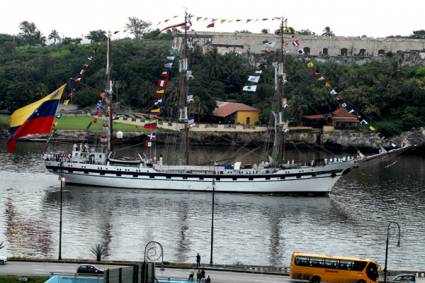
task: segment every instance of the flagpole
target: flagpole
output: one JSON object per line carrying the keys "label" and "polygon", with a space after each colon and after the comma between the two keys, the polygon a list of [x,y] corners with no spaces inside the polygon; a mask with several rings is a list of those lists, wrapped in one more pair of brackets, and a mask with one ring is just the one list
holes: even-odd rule
{"label": "flagpole", "polygon": [[105,90],[108,95],[108,113],[109,117],[108,122],[109,126],[108,141],[108,153],[112,152],[113,148],[112,146],[113,130],[113,107],[112,102],[113,104],[112,95],[113,94],[112,87],[111,74],[112,64],[111,59],[112,61],[111,42],[111,32],[108,33],[107,42],[107,56],[106,77]]}
{"label": "flagpole", "polygon": [[284,141],[283,132],[282,134],[283,126],[282,128],[283,116],[282,108],[283,96],[283,85],[284,81],[283,77],[284,75],[283,70],[284,66],[284,54],[283,50],[284,46],[284,41],[283,37],[284,29],[284,19],[282,16],[280,27],[280,43],[281,43],[279,52],[278,57],[279,58],[277,63],[275,63],[275,92],[274,101],[272,109],[274,118],[274,137],[272,155],[272,162],[276,167],[282,159],[282,153],[283,149],[282,144]]}
{"label": "flagpole", "polygon": [[187,78],[188,58],[188,53],[187,48],[188,50],[187,41],[187,32],[188,18],[189,16],[186,9],[185,14],[185,24],[184,28],[185,34],[185,50],[184,48],[185,53],[184,56],[187,63],[186,65],[186,69],[184,72],[184,82],[186,82],[184,92],[184,98],[187,114],[186,116],[187,120],[185,124],[185,140],[186,138],[185,145],[185,153],[186,165],[190,164],[189,163],[189,129],[188,124],[189,114],[187,100]]}
{"label": "flagpole", "polygon": [[184,163],[189,165],[189,137],[188,116],[189,110],[188,112],[187,95],[188,91],[187,80],[188,57],[187,36],[187,30],[189,15],[185,9],[184,31],[184,35],[182,45],[182,49],[183,49],[181,53],[182,57],[179,63],[180,64],[179,69],[180,73],[179,82],[179,94],[178,98],[179,114],[179,122],[184,122],[184,127],[182,131],[181,149],[184,154]]}

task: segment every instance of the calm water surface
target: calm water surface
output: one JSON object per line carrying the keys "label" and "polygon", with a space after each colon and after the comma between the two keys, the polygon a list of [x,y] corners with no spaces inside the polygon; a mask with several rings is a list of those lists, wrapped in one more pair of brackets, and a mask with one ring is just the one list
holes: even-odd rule
{"label": "calm water surface", "polygon": [[[236,263],[280,266],[289,264],[290,255],[294,251],[372,258],[384,263],[386,232],[388,221],[397,221],[402,227],[401,247],[397,249],[395,230],[391,235],[389,259],[389,269],[425,269],[425,155],[418,151],[412,151],[389,163],[374,164],[354,170],[339,181],[329,197],[297,197],[239,194],[216,194],[214,257],[214,263],[231,264]],[[62,257],[67,258],[94,258],[89,249],[97,243],[106,243],[109,254],[108,259],[141,260],[146,243],[151,240],[161,242],[164,248],[164,261],[194,262],[196,253],[200,252],[203,262],[209,262],[211,211],[211,195],[207,193],[163,192],[87,187],[66,185],[64,192]],[[26,256],[56,258],[58,250],[59,212],[59,196],[60,186],[57,176],[48,173],[40,160],[41,144],[18,144],[19,152],[15,155],[5,154],[5,146],[2,142],[0,158],[0,242],[5,241],[6,247],[0,253],[12,256]],[[206,160],[220,160],[224,156],[217,147],[194,150],[195,160],[199,163]],[[317,157],[316,153],[302,153],[290,151],[288,156],[306,159]],[[259,152],[239,152],[247,162],[258,160]]]}

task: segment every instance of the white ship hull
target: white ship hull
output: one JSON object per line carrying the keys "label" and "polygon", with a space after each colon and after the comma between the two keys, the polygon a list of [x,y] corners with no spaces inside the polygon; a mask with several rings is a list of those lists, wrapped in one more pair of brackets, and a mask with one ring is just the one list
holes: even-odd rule
{"label": "white ship hull", "polygon": [[[214,174],[207,171],[194,173],[189,170],[182,172],[173,171],[169,172],[152,168],[103,165],[53,161],[46,161],[46,167],[53,173],[64,176],[67,183],[94,186],[124,188],[160,190],[195,191],[213,191],[213,178],[215,183],[214,189],[218,192],[249,193],[279,193],[322,194],[329,193],[339,178],[353,167],[353,161],[349,161],[315,167],[302,167],[294,169],[280,169],[273,172],[265,170],[258,172],[247,170],[220,171]],[[181,166],[186,169],[195,167]]]}

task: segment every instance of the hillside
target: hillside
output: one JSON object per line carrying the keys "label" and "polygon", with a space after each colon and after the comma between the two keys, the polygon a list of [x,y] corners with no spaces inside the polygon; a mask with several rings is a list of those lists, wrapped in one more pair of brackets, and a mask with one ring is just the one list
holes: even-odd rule
{"label": "hillside", "polygon": [[[87,63],[88,56],[95,55],[81,83],[77,86],[73,102],[81,106],[94,106],[103,87],[105,68],[105,45],[99,45],[96,54],[91,54],[95,44],[60,44],[41,47],[17,46],[6,41],[0,44],[0,109],[13,110],[40,98],[64,83],[70,78],[77,77],[83,64]],[[359,66],[313,62],[318,70],[350,104],[384,133],[392,134],[425,124],[425,67],[402,67],[393,59],[389,58],[383,62],[375,62]],[[215,100],[232,100],[256,106],[262,110],[261,123],[268,124],[270,104],[273,94],[274,72],[271,64],[275,55],[271,53],[259,55],[254,58],[232,53],[221,55],[214,51],[203,54],[199,49],[191,49],[190,64],[194,77],[190,82],[190,90],[196,99],[191,110],[202,117],[214,110]],[[125,39],[113,42],[113,78],[117,82],[115,92],[122,107],[142,112],[152,107],[155,91],[155,83],[163,69],[166,55],[170,55],[171,40],[135,40]],[[289,99],[289,115],[294,123],[300,123],[303,115],[332,112],[339,104],[307,66],[300,57],[288,56],[287,61],[288,82],[285,86],[285,92]],[[256,69],[253,65],[253,61],[260,62],[263,73],[256,93],[242,93],[242,88],[246,84],[248,75],[252,75]],[[177,79],[178,64],[176,60],[172,71],[165,102],[165,109],[174,107],[172,95]]]}

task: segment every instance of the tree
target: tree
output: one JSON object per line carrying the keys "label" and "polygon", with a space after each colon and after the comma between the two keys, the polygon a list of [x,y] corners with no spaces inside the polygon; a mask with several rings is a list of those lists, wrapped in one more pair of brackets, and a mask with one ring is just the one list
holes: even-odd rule
{"label": "tree", "polygon": [[3,45],[5,43],[14,42],[15,40],[15,36],[10,35],[8,34],[4,34],[0,33],[0,45]]}
{"label": "tree", "polygon": [[108,254],[106,246],[101,244],[97,244],[91,248],[90,251],[92,254],[96,256],[96,261],[100,262],[102,257],[105,256],[109,255]]}
{"label": "tree", "polygon": [[261,33],[266,34],[268,34],[268,30],[265,28],[261,30]]}
{"label": "tree", "polygon": [[0,249],[3,249],[4,247],[4,242],[1,242],[0,245]]}
{"label": "tree", "polygon": [[62,45],[67,45],[74,44],[76,45],[81,43],[82,39],[83,38],[76,38],[64,37],[61,42]]}
{"label": "tree", "polygon": [[303,30],[299,30],[297,33],[300,35],[315,35],[315,33],[308,29],[302,29]]}
{"label": "tree", "polygon": [[322,36],[327,36],[332,37],[330,36],[334,36],[336,35],[332,32],[330,27],[328,26],[327,25],[323,31]]}
{"label": "tree", "polygon": [[56,42],[60,42],[61,40],[61,38],[59,34],[56,30],[52,30],[48,37],[49,40],[53,40],[53,44],[56,44]]}
{"label": "tree", "polygon": [[100,30],[93,30],[95,31],[90,31],[88,35],[86,36],[84,36],[88,39],[93,43],[105,41],[107,37],[106,35],[106,31]]}
{"label": "tree", "polygon": [[421,39],[425,39],[425,30],[415,30],[417,31],[413,31],[413,35],[409,36],[412,38]]}
{"label": "tree", "polygon": [[142,38],[144,33],[149,32],[148,28],[152,25],[150,24],[152,23],[144,21],[135,17],[128,17],[129,23],[126,24],[126,28],[128,29],[131,34],[133,34],[136,39],[139,40]]}
{"label": "tree", "polygon": [[21,31],[18,35],[24,44],[27,44],[31,46],[40,45],[44,45],[45,41],[45,38],[37,28],[34,23],[31,23],[27,21],[24,21],[20,23],[19,27]]}

